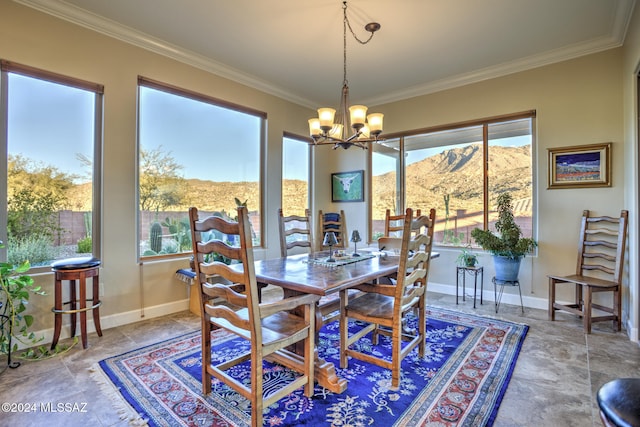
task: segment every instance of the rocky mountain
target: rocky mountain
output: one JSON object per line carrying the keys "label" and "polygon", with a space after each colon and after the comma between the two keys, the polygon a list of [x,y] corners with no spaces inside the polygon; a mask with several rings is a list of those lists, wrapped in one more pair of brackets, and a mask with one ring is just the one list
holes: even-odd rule
{"label": "rocky mountain", "polygon": [[[450,215],[454,215],[457,210],[478,211],[483,209],[482,188],[482,170],[483,158],[480,144],[474,144],[461,148],[445,150],[438,154],[408,165],[406,169],[406,197],[408,206],[426,211],[432,207],[437,209],[439,217],[443,217],[446,211],[446,199],[447,195]],[[495,146],[491,147],[488,162],[489,187],[492,195],[507,191],[512,193],[514,200],[531,198],[531,145],[517,147],[505,147]],[[395,206],[395,171],[373,177],[373,206]],[[374,219],[383,219],[385,214],[383,207],[373,212]]]}
{"label": "rocky mountain", "polygon": [[[451,149],[406,166],[407,205],[425,211],[432,207],[437,208],[439,217],[443,219],[446,207],[445,196],[449,195],[449,207],[450,215],[454,215],[459,208],[470,212],[482,210],[482,150],[478,143],[461,148]],[[531,198],[531,146],[511,147],[493,146],[488,160],[489,170],[489,183],[491,191],[495,194],[505,191],[512,192],[514,200]],[[187,210],[189,206],[197,206],[202,210],[208,211],[223,209],[228,212],[235,210],[235,198],[247,203],[250,210],[257,210],[259,206],[259,188],[256,182],[216,182],[193,179],[187,179],[190,196],[185,205],[171,210]],[[394,206],[396,183],[395,171],[373,177],[372,193],[374,206]],[[307,205],[307,183],[299,180],[288,180],[284,182],[283,205],[284,212],[293,212],[293,207]],[[90,206],[86,206],[90,189],[89,185],[77,186],[70,196],[72,209],[81,211],[90,210]],[[380,208],[373,213],[374,219],[384,219],[384,209]]]}

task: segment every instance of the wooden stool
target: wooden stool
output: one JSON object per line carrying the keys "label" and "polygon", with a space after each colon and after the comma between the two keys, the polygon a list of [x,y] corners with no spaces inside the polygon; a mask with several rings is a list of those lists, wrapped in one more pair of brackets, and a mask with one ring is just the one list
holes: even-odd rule
{"label": "wooden stool", "polygon": [[603,385],[597,392],[597,400],[600,410],[600,416],[604,425],[608,427],[635,427],[640,426],[640,378],[618,378]]}
{"label": "wooden stool", "polygon": [[[55,291],[53,312],[55,323],[53,340],[50,349],[54,349],[57,344],[60,335],[62,323],[62,314],[71,314],[71,337],[75,336],[76,330],[76,313],[80,313],[80,323],[83,348],[87,349],[86,311],[93,310],[93,317],[95,328],[98,336],[102,336],[99,313],[99,307],[102,303],[99,299],[99,267],[102,261],[93,257],[78,257],[57,261],[52,264],[52,270],[55,274]],[[69,280],[70,301],[62,302],[62,280]],[[86,280],[91,276],[93,285],[92,298],[86,299]],[[76,297],[76,281],[79,281],[79,298]],[[63,305],[70,305],[70,309],[64,309]],[[86,307],[87,301],[91,302],[92,306]]]}

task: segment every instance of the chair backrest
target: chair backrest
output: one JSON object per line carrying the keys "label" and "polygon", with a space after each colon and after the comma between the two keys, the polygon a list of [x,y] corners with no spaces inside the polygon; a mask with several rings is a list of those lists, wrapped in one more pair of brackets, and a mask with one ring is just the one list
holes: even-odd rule
{"label": "chair backrest", "polygon": [[[247,208],[242,206],[237,209],[238,222],[231,222],[217,216],[210,216],[200,219],[197,208],[191,206],[189,213],[196,278],[200,291],[200,303],[203,321],[209,321],[209,317],[224,318],[237,330],[246,331],[246,337],[262,343],[258,287],[256,279],[250,225]],[[248,310],[248,319],[238,314],[224,303],[212,305],[210,300],[220,297],[233,306],[245,308]],[[215,252],[235,262],[242,263],[242,271],[235,270],[225,263],[213,260]],[[217,275],[229,281],[232,285],[210,283],[208,278]],[[219,238],[220,234],[227,236],[227,241],[237,239],[239,246],[232,246]],[[238,236],[232,239],[228,236]]]}
{"label": "chair backrest", "polygon": [[624,262],[628,223],[628,210],[622,210],[619,218],[605,216],[591,217],[589,210],[584,210],[582,216],[576,274],[581,275],[586,275],[590,272],[597,272],[596,276],[621,284]]}
{"label": "chair backrest", "polygon": [[[408,208],[405,215],[402,232],[400,258],[397,276],[394,310],[402,312],[403,308],[416,299],[421,297],[426,291],[430,262],[436,214],[435,209],[430,209],[430,216],[420,216],[414,219],[412,209]],[[411,232],[416,229],[421,230],[417,234]]]}
{"label": "chair backrest", "polygon": [[[385,227],[384,236],[389,237],[400,237],[404,226],[404,222],[405,214],[391,215],[391,210],[387,208],[385,216]],[[414,210],[414,215],[418,218],[421,214],[421,209]]]}
{"label": "chair backrest", "polygon": [[338,213],[324,213],[320,209],[318,219],[318,244],[320,249],[326,248],[322,243],[326,232],[334,232],[336,236],[338,243],[332,247],[336,248],[346,248],[348,244],[345,240],[348,240],[346,223],[346,219],[343,209]]}
{"label": "chair backrest", "polygon": [[[399,251],[401,250],[403,230],[404,230],[406,213],[398,215],[391,215],[390,210],[387,208],[385,218],[385,235],[378,239],[378,246],[379,250]],[[414,215],[414,219],[411,224],[411,235],[414,236],[422,231],[423,226],[415,220],[416,219],[421,216],[421,210],[419,209],[412,211]]]}
{"label": "chair backrest", "polygon": [[289,250],[295,247],[306,247],[310,248],[310,252],[314,252],[313,235],[313,231],[309,209],[305,209],[305,216],[292,215],[284,217],[281,207],[278,212],[281,257],[286,257]]}

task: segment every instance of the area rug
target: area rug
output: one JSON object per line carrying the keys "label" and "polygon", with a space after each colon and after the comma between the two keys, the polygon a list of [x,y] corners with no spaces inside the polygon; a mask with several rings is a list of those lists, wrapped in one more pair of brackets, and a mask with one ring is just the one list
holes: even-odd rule
{"label": "area rug", "polygon": [[[264,425],[271,426],[492,426],[528,329],[525,325],[433,307],[429,307],[427,325],[427,351],[424,359],[418,358],[417,348],[405,358],[402,364],[401,388],[396,391],[390,390],[391,376],[390,371],[351,358],[347,369],[339,369],[339,322],[332,322],[322,328],[318,344],[320,356],[336,365],[337,375],[348,380],[347,390],[341,394],[335,394],[317,385],[312,399],[305,397],[301,389],[267,408],[264,415]],[[96,375],[102,378],[104,387],[114,388],[135,415],[131,419],[132,424],[155,426],[250,426],[250,407],[248,401],[214,378],[211,395],[201,394],[200,332],[190,333],[101,361],[94,369]],[[247,348],[245,341],[219,330],[212,333],[214,361],[224,360]],[[265,362],[264,368],[266,393],[293,378],[293,374],[283,367]],[[361,349],[388,357],[391,347],[387,337],[381,336],[379,344],[375,346],[364,343]],[[242,381],[249,382],[248,367],[233,369],[233,374]],[[352,323],[349,328],[355,330],[363,325]]]}

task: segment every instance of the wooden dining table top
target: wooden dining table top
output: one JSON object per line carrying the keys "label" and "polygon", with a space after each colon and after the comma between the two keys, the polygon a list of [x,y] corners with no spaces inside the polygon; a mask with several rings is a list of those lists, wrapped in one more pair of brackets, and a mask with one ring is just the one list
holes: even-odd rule
{"label": "wooden dining table top", "polygon": [[332,266],[328,266],[310,261],[314,258],[327,259],[328,252],[317,252],[312,255],[308,254],[294,255],[282,258],[260,260],[255,262],[255,274],[258,282],[276,285],[286,289],[302,293],[314,294],[323,296],[361,284],[371,282],[377,278],[392,275],[397,272],[399,261],[399,256],[389,255],[385,257],[376,256],[347,264]]}

